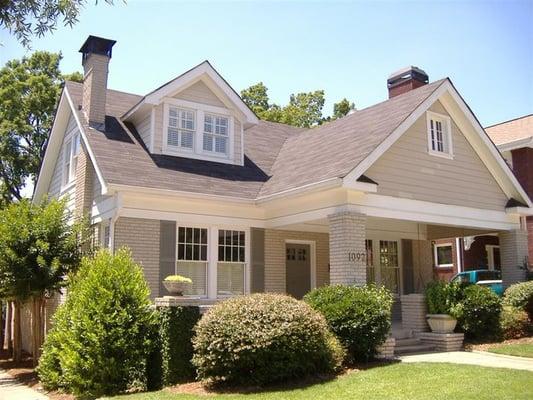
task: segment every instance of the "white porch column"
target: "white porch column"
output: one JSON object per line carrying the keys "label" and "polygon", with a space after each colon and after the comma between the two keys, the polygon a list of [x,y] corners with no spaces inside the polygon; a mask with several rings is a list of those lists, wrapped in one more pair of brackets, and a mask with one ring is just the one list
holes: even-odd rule
{"label": "white porch column", "polygon": [[504,287],[507,287],[514,283],[526,280],[525,279],[525,271],[523,268],[528,255],[528,235],[527,230],[524,229],[505,231],[499,233],[500,251],[501,259],[502,279]]}
{"label": "white porch column", "polygon": [[329,231],[330,254],[330,284],[361,285],[366,284],[366,249],[365,245],[366,229],[366,216],[358,213],[347,211],[343,211],[328,216],[330,232]]}

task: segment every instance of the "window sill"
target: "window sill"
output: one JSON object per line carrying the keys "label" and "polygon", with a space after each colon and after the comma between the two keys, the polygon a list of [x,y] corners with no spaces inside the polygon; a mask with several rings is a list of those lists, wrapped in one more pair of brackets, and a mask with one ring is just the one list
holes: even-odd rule
{"label": "window sill", "polygon": [[162,149],[162,154],[173,156],[214,162],[218,163],[222,163],[236,165],[242,165],[241,163],[235,162],[229,157],[224,155],[220,156],[215,156],[214,154],[200,153],[196,153],[191,150],[183,150],[179,148],[174,149],[174,148],[167,147]]}
{"label": "window sill", "polygon": [[452,154],[441,152],[430,150],[428,152],[430,155],[442,158],[453,160],[454,158],[453,154]]}
{"label": "window sill", "polygon": [[441,265],[437,265],[433,268],[440,269],[452,269],[454,266],[454,264],[443,264]]}
{"label": "window sill", "polygon": [[75,179],[60,188],[60,194],[64,194],[67,191],[73,188],[74,187],[76,182]]}

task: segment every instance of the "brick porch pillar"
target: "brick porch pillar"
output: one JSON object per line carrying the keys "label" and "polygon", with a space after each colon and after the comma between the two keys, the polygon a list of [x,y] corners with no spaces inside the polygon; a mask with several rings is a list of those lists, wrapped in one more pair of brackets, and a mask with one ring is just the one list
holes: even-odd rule
{"label": "brick porch pillar", "polygon": [[526,280],[525,279],[524,263],[527,259],[528,253],[528,234],[527,230],[518,230],[504,231],[499,233],[502,279],[504,287],[507,287],[514,283]]}
{"label": "brick porch pillar", "polygon": [[343,211],[328,216],[330,232],[329,234],[330,250],[330,284],[361,285],[366,284],[366,248],[365,244],[366,230],[366,216],[358,213],[347,211]]}

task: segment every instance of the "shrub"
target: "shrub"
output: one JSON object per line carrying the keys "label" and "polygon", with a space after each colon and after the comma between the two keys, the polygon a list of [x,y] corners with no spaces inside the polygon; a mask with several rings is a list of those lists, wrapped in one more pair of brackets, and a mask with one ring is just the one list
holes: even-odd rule
{"label": "shrub", "polygon": [[426,286],[425,295],[429,314],[448,314],[457,319],[459,311],[458,306],[463,296],[463,291],[465,286],[458,283],[447,283],[443,281],[437,280],[431,282]]}
{"label": "shrub", "polygon": [[527,336],[531,330],[530,320],[527,313],[524,311],[515,307],[509,306],[503,306],[500,316],[500,326],[503,339],[513,339]]}
{"label": "shrub", "polygon": [[305,296],[304,300],[324,315],[331,329],[347,349],[349,354],[354,360],[365,361],[373,357],[376,353],[376,348],[385,341],[390,330],[391,324],[391,310],[393,298],[390,292],[384,288],[378,288],[372,285],[362,287],[335,285],[322,287],[312,291]]}
{"label": "shrub", "polygon": [[530,319],[533,319],[533,281],[525,282],[514,284],[507,288],[504,294],[503,301],[503,305],[515,307],[525,311],[529,314]]}
{"label": "shrub", "polygon": [[182,307],[163,307],[158,310],[159,332],[159,342],[161,354],[161,377],[163,385],[171,385],[191,379],[195,377],[195,369],[191,362],[193,354],[192,340],[193,334],[193,328],[200,318],[199,308],[196,306],[186,306]]}
{"label": "shrub", "polygon": [[272,294],[256,294],[232,298],[216,305],[203,315],[195,328],[196,334],[193,340],[194,349],[193,364],[197,367],[198,378],[215,383],[262,385],[317,373],[332,371],[342,363],[343,351],[337,340],[328,329],[325,319],[306,304],[288,296]]}
{"label": "shrub", "polygon": [[499,318],[501,310],[501,299],[489,288],[476,285],[468,285],[462,292],[463,297],[457,307],[457,313],[458,325],[464,332],[466,337],[473,339],[494,338],[498,336],[499,332]]}
{"label": "shrub", "polygon": [[38,368],[39,377],[47,389],[63,389],[78,396],[95,397],[130,390],[146,388],[147,363],[152,344],[150,335],[154,320],[153,313],[150,309],[149,290],[140,267],[134,263],[128,251],[121,249],[113,256],[107,251],[101,251],[92,259],[84,257],[79,271],[69,289],[66,303],[60,307],[54,319],[54,325],[45,342],[43,355]]}

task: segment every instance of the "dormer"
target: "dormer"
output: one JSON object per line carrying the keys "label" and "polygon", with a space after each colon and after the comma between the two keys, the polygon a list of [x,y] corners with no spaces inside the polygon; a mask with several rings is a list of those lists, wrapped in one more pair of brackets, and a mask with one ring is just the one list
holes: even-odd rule
{"label": "dormer", "polygon": [[123,119],[134,124],[146,147],[152,154],[162,154],[240,165],[244,165],[244,130],[258,123],[258,119],[237,94],[209,63],[205,61],[197,66],[145,96],[139,103],[124,115]]}

